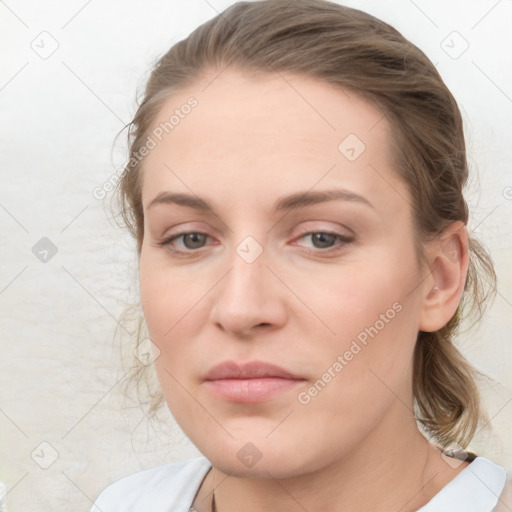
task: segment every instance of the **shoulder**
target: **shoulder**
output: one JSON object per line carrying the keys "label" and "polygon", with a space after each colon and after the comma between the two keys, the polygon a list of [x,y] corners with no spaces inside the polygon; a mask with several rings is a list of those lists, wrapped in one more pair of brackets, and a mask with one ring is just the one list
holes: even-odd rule
{"label": "shoulder", "polygon": [[499,496],[499,500],[495,509],[494,508],[494,512],[510,512],[512,509],[512,475],[509,474],[507,477],[502,494]]}
{"label": "shoulder", "polygon": [[[503,503],[503,498],[507,490],[507,471],[501,466],[484,457],[477,456],[452,480],[422,508],[417,512],[498,512]],[[509,511],[509,507],[502,509]]]}
{"label": "shoulder", "polygon": [[212,465],[204,456],[190,460],[170,463],[134,473],[111,484],[102,491],[94,503],[91,512],[129,512],[149,510],[153,512],[162,512],[170,510],[178,512],[182,510],[187,511],[204,477]]}

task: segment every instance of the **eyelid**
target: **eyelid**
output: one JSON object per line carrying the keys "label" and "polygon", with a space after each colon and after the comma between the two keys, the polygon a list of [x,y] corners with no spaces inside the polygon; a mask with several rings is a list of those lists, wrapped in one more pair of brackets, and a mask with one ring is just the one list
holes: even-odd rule
{"label": "eyelid", "polygon": [[343,226],[345,230],[351,232],[346,234],[342,233],[340,228],[333,227],[333,228],[329,227],[313,225],[308,225],[304,226],[301,226],[298,231],[298,237],[305,234],[318,233],[327,233],[342,236],[348,237],[355,236],[355,232],[350,229]]}

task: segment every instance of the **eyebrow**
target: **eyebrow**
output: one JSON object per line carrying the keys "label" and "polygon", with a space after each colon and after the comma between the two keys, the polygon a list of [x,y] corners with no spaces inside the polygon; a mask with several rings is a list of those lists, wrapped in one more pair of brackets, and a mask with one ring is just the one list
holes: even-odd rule
{"label": "eyebrow", "polygon": [[[273,209],[277,212],[295,210],[309,206],[335,200],[341,200],[366,205],[372,208],[375,208],[365,197],[345,189],[332,189],[330,190],[297,192],[279,199]],[[183,193],[160,192],[147,206],[147,210],[158,204],[174,204],[187,207],[206,212],[215,214],[214,208],[206,201],[197,196]]]}

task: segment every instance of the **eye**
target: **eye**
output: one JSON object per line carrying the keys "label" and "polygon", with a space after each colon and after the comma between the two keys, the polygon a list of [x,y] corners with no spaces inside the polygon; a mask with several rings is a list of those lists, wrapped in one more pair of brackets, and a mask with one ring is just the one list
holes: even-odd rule
{"label": "eye", "polygon": [[313,252],[316,248],[322,252],[329,252],[339,250],[353,241],[353,238],[342,235],[338,233],[319,231],[321,232],[309,232],[303,233],[299,239],[304,239],[309,236],[313,246]]}
{"label": "eye", "polygon": [[[172,235],[172,236],[163,240],[156,245],[165,247],[169,250],[176,253],[192,253],[201,248],[204,247],[204,244],[209,237],[205,234],[200,232],[184,232],[184,233]],[[179,248],[174,247],[173,245],[178,239],[182,239],[182,246]]]}
{"label": "eye", "polygon": [[[209,236],[207,234],[199,232],[186,232],[175,234],[157,243],[157,245],[163,247],[172,252],[178,254],[193,254],[204,247]],[[311,252],[333,252],[341,249],[353,241],[353,238],[342,235],[338,233],[318,231],[320,232],[304,232],[298,239],[304,239],[310,237],[313,247],[305,248]],[[181,239],[181,245],[176,248],[176,242]]]}

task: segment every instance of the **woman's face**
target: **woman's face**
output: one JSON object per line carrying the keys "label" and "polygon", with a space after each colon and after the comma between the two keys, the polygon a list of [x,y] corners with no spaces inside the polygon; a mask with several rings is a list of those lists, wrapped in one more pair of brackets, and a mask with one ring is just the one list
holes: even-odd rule
{"label": "woman's face", "polygon": [[144,237],[140,261],[140,288],[144,313],[152,341],[161,352],[155,363],[161,386],[172,415],[199,450],[217,467],[228,473],[284,477],[320,469],[347,455],[358,446],[373,446],[400,433],[396,427],[412,420],[411,367],[414,344],[421,325],[421,277],[415,261],[410,194],[395,174],[390,153],[388,120],[378,109],[353,94],[305,77],[288,74],[257,77],[227,69],[219,75],[212,73],[195,85],[171,96],[154,121],[143,166]]}

